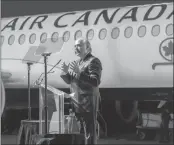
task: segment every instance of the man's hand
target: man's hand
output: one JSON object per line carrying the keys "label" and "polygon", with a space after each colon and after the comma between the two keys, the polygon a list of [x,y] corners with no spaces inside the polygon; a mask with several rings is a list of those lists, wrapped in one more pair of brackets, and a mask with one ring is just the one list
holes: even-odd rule
{"label": "man's hand", "polygon": [[79,75],[80,72],[79,67],[77,63],[78,62],[73,61],[75,62],[72,62],[70,65],[70,69],[71,67],[72,71],[78,75]]}
{"label": "man's hand", "polygon": [[62,67],[60,67],[63,72],[68,73],[69,65],[66,65],[65,62],[60,66]]}

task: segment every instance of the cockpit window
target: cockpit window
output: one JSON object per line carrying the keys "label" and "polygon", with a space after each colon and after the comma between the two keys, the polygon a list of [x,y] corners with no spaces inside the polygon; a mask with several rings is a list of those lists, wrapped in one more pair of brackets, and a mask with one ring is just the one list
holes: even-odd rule
{"label": "cockpit window", "polygon": [[47,38],[47,33],[42,33],[40,37],[40,42],[42,43],[46,42]]}
{"label": "cockpit window", "polygon": [[152,27],[152,31],[151,31],[153,36],[158,36],[160,32],[160,26],[159,25],[155,25]]}
{"label": "cockpit window", "polygon": [[74,40],[76,40],[82,36],[82,32],[83,31],[80,30],[76,31],[74,36]]}
{"label": "cockpit window", "polygon": [[173,24],[168,24],[166,28],[166,34],[169,36],[173,34]]}
{"label": "cockpit window", "polygon": [[54,42],[58,41],[59,34],[57,33],[59,32],[54,32],[51,37],[52,42]]}
{"label": "cockpit window", "polygon": [[101,40],[105,39],[106,35],[107,35],[107,31],[104,27],[103,29],[101,29],[99,33],[99,37]]}
{"label": "cockpit window", "polygon": [[94,36],[94,31],[95,30],[92,29],[88,30],[88,31],[86,35],[86,37],[88,40],[92,40]]}
{"label": "cockpit window", "polygon": [[19,37],[18,41],[20,45],[24,44],[25,40],[25,35],[23,34],[22,33]]}
{"label": "cockpit window", "polygon": [[63,37],[63,41],[66,42],[69,40],[70,36],[70,32],[69,31],[65,31],[67,32],[64,32]]}
{"label": "cockpit window", "polygon": [[138,29],[138,36],[140,37],[144,37],[146,33],[146,27],[143,25],[144,26],[140,26]]}
{"label": "cockpit window", "polygon": [[133,28],[129,26],[129,27],[126,28],[124,33],[126,38],[130,38],[131,37],[133,32]]}
{"label": "cockpit window", "polygon": [[30,35],[29,41],[32,45],[36,40],[36,34],[34,33]]}
{"label": "cockpit window", "polygon": [[11,45],[13,44],[15,40],[15,36],[13,35],[11,35],[8,40],[8,44]]}
{"label": "cockpit window", "polygon": [[112,29],[111,36],[114,40],[115,39],[119,36],[120,31],[118,27],[116,27]]}
{"label": "cockpit window", "polygon": [[4,36],[1,35],[0,38],[0,45],[1,47],[4,41]]}

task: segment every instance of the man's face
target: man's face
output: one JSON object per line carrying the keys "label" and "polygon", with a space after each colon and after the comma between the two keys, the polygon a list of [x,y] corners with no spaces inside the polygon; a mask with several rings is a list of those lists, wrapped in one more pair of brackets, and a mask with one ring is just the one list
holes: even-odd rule
{"label": "man's face", "polygon": [[77,40],[75,43],[75,54],[80,57],[82,58],[86,53],[86,44],[82,42],[84,41]]}

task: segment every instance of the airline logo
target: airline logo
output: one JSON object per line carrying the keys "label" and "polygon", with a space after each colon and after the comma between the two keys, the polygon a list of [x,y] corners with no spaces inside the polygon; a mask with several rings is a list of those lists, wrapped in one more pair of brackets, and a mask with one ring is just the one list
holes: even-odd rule
{"label": "airline logo", "polygon": [[[21,30],[28,26],[27,30],[28,29],[30,30],[34,28],[43,29],[44,25],[44,23],[49,21],[50,24],[57,28],[73,27],[80,23],[81,24],[85,26],[89,26],[89,18],[90,18],[93,11],[86,11],[81,15],[70,23],[63,20],[66,16],[71,17],[75,16],[78,12],[71,12],[65,13],[57,17],[55,15],[55,20],[52,21],[48,20],[49,16],[50,15],[42,15],[38,16],[33,20],[31,20],[31,16],[26,17],[23,21],[19,21],[19,18],[15,18],[7,22],[7,24],[3,25],[1,31],[8,30],[6,31],[12,30],[10,31]],[[140,13],[138,13],[141,8],[137,7],[132,7],[124,13],[123,14],[119,14],[121,8],[116,8],[109,17],[108,14],[108,9],[101,10],[94,19],[94,21],[90,22],[93,25],[97,25],[102,18],[107,24],[111,24],[116,17],[118,19],[117,23],[120,23],[126,21],[124,20],[129,20],[133,22],[135,22],[139,21],[137,15]],[[165,19],[171,19],[174,13],[173,9],[168,8],[172,5],[163,4],[159,4],[157,5],[152,5],[148,7],[146,11],[142,13],[142,17],[141,15],[142,21],[149,21],[156,20],[164,16]]]}
{"label": "airline logo", "polygon": [[170,62],[173,61],[173,38],[168,38],[164,40],[161,44],[159,48],[159,51],[162,57],[166,60]]}
{"label": "airline logo", "polygon": [[156,66],[161,65],[173,65],[173,53],[174,55],[173,48],[173,40],[174,38],[168,38],[164,40],[163,40],[160,45],[159,48],[159,52],[161,56],[165,61],[165,62],[154,63],[152,66],[153,71],[154,70]]}

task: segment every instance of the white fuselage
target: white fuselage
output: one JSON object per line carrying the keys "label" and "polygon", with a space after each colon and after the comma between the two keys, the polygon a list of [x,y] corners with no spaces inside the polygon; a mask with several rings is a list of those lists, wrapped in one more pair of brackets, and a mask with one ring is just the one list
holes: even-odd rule
{"label": "white fuselage", "polygon": [[[61,59],[67,63],[76,59],[73,48],[75,42],[74,38],[76,31],[80,30],[84,38],[88,35],[88,30],[92,29],[89,35],[90,38],[94,34],[93,38],[90,40],[92,47],[92,53],[101,60],[103,68],[101,84],[100,88],[140,88],[167,87],[171,88],[173,85],[173,65],[171,64],[173,61],[173,54],[165,55],[164,47],[169,48],[169,43],[173,43],[173,3],[166,4],[160,4],[118,8],[113,8],[65,13],[49,14],[2,19],[1,24],[1,31],[2,50],[1,62],[2,78],[5,88],[20,88],[27,87],[27,65],[21,62],[31,46],[39,46],[41,43],[41,34],[46,32],[47,37],[47,41],[51,41],[52,34],[56,31],[61,39],[67,30],[69,35],[64,36],[69,39],[63,45],[61,53],[52,55],[48,57],[48,71],[56,64],[59,59]],[[58,88],[67,88],[68,86],[60,77],[60,70],[58,67],[54,69],[54,73],[48,74],[48,84]],[[39,63],[33,64],[31,67],[31,85],[33,88],[33,84],[44,70],[43,58],[41,58]],[[36,40],[32,45],[29,40],[32,33],[36,35]],[[24,42],[23,44],[19,44],[20,38],[19,40],[21,34],[25,34],[23,38]],[[56,47],[55,43],[49,42],[49,47]],[[153,69],[152,67],[154,63],[163,63],[158,65]],[[15,39],[13,43],[13,38],[9,39],[12,34]],[[118,38],[112,38],[113,35]],[[170,48],[173,50],[173,44]],[[113,32],[113,28],[117,29]],[[100,35],[103,39],[99,39]],[[100,14],[102,11],[104,15]],[[160,56],[160,49],[162,53]],[[7,76],[9,72],[11,75]],[[103,29],[101,33],[99,31]],[[9,45],[9,42],[13,44]],[[162,55],[166,58],[168,59],[163,58]]]}

